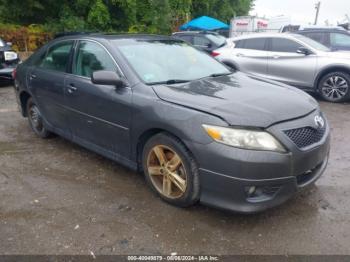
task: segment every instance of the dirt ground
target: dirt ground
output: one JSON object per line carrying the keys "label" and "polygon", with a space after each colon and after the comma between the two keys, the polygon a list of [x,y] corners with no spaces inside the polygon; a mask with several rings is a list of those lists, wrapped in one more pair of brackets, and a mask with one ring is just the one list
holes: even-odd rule
{"label": "dirt ground", "polygon": [[0,254],[91,254],[169,254],[173,251],[182,254],[350,254],[350,104],[333,104],[321,102],[321,107],[329,118],[332,128],[332,149],[329,166],[326,172],[316,185],[302,192],[282,206],[257,215],[239,215],[216,210],[199,205],[188,209],[182,209],[170,206],[159,199],[147,188],[142,176],[59,137],[43,140],[36,137],[30,129],[26,119],[22,118],[18,111],[12,87],[0,87]]}

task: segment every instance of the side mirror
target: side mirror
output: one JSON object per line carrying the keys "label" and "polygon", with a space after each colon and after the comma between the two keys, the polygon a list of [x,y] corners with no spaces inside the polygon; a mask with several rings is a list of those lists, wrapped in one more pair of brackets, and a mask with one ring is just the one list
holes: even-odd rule
{"label": "side mirror", "polygon": [[304,47],[300,47],[296,52],[299,54],[301,54],[306,55],[306,56],[311,54],[312,53],[308,48]]}
{"label": "side mirror", "polygon": [[212,48],[212,44],[210,43],[209,43],[205,46],[208,48]]}
{"label": "side mirror", "polygon": [[94,71],[92,75],[91,80],[93,84],[102,85],[112,85],[118,87],[116,88],[123,87],[126,85],[123,79],[121,79],[119,75],[115,72],[111,71]]}

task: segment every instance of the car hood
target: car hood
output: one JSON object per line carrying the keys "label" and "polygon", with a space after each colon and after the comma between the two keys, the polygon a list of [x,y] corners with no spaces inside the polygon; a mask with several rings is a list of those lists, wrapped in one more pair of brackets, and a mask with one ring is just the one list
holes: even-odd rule
{"label": "car hood", "polygon": [[169,85],[154,85],[153,89],[160,99],[212,114],[224,119],[229,125],[235,125],[257,127],[267,127],[275,123],[301,117],[306,115],[318,108],[318,103],[309,95],[298,89],[250,75],[239,72],[230,75],[213,78],[207,78],[183,84]]}

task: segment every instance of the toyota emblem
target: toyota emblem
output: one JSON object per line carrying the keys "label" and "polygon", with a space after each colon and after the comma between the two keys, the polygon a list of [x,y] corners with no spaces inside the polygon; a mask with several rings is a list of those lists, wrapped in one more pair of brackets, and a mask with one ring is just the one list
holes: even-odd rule
{"label": "toyota emblem", "polygon": [[321,116],[317,115],[316,117],[315,115],[314,121],[315,123],[318,128],[323,128],[325,124],[324,120]]}

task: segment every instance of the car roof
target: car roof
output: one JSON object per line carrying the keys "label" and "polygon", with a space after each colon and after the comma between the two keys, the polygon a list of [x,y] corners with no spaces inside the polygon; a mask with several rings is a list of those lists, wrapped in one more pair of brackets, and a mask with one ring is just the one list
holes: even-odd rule
{"label": "car roof", "polygon": [[144,40],[175,40],[179,41],[177,39],[170,36],[159,35],[147,34],[110,34],[90,33],[79,33],[75,34],[70,34],[57,37],[56,39],[61,39],[59,40],[65,39],[69,40],[70,39],[85,39],[87,38],[92,39],[96,39],[117,40],[129,39]]}
{"label": "car roof", "polygon": [[174,35],[178,35],[193,34],[207,34],[220,35],[216,32],[210,31],[178,31],[180,32],[175,32],[171,34]]}
{"label": "car roof", "polygon": [[289,33],[252,33],[254,34],[249,34],[236,37],[230,38],[230,40],[242,40],[256,38],[271,38],[275,37],[284,38],[294,38],[295,36],[295,34]]}
{"label": "car roof", "polygon": [[317,32],[321,32],[319,33],[326,32],[324,33],[329,32],[342,33],[349,34],[349,32],[345,30],[341,29],[333,28],[314,28],[316,29],[310,28],[306,28],[308,29],[304,29],[296,31],[295,33],[302,33]]}

